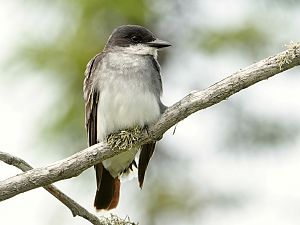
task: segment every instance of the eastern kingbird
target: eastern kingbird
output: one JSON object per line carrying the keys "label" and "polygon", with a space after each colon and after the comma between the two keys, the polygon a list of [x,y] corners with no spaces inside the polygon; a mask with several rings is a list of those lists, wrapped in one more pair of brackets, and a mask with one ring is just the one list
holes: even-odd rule
{"label": "eastern kingbird", "polygon": [[[115,29],[109,38],[104,50],[89,61],[85,73],[84,88],[83,86],[85,105],[85,119],[89,146],[93,145],[104,140],[110,134],[137,126],[143,127],[155,123],[166,108],[161,102],[162,86],[160,70],[160,66],[157,60],[157,50],[171,45],[168,42],[157,39],[153,33],[144,27],[136,25],[124,25]],[[146,169],[155,147],[155,142],[143,145],[139,148],[132,148],[120,154],[105,160],[95,166],[96,173],[97,189],[94,202],[94,206],[98,209],[110,210],[116,207],[119,201],[120,179],[121,174],[127,173],[132,166],[138,167],[138,176],[139,186],[142,187]],[[140,150],[138,165],[136,165],[135,156]]]}

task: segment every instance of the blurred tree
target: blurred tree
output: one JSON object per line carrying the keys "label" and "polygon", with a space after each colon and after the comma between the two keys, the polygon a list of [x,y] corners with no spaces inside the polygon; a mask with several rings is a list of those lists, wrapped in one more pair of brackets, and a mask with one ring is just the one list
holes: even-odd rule
{"label": "blurred tree", "polygon": [[263,47],[267,44],[268,39],[268,35],[264,33],[264,31],[260,29],[260,27],[254,24],[246,23],[239,27],[225,27],[214,29],[209,27],[204,29],[203,32],[199,32],[199,46],[202,51],[206,51],[207,53],[216,54],[217,52],[221,52],[225,50],[230,51],[233,49],[237,49],[239,52],[243,49],[244,54],[249,54],[252,58],[258,55],[257,54],[262,52]]}
{"label": "blurred tree", "polygon": [[[287,118],[283,120],[272,115],[259,115],[244,109],[243,104],[231,105],[232,108],[228,109],[228,114],[231,114],[226,122],[228,123],[227,127],[229,131],[224,137],[224,142],[229,151],[235,154],[238,152],[257,154],[281,149],[282,150],[294,144],[299,134],[299,122],[294,118]],[[281,147],[285,146],[285,148]]]}

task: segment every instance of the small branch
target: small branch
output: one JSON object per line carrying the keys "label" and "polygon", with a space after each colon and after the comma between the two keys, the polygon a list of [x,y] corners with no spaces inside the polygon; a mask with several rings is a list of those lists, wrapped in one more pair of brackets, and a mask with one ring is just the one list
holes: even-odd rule
{"label": "small branch", "polygon": [[[159,140],[167,130],[177,123],[193,113],[218,103],[229,98],[232,95],[258,82],[266,79],[300,64],[300,55],[299,44],[293,43],[289,45],[287,50],[276,55],[262,60],[252,65],[238,71],[234,73],[230,76],[202,91],[194,91],[167,109],[158,122],[154,125],[149,127],[148,132],[144,132],[135,144],[140,145],[144,144],[152,140]],[[48,185],[57,181],[77,176],[86,169],[104,160],[124,151],[119,149],[110,149],[106,143],[102,142],[85,149],[63,160],[54,163],[46,167],[37,168],[23,173],[7,179],[0,182],[0,201],[7,199],[26,191],[39,187]]]}
{"label": "small branch", "polygon": [[[53,185],[49,185],[45,187],[42,187],[45,189],[61,202],[70,209],[74,217],[77,216],[83,217],[95,225],[103,225],[107,223],[101,223],[97,216],[94,215],[90,213],[84,208],[75,201],[62,192]],[[28,163],[23,160],[19,158],[6,153],[0,151],[0,160],[10,165],[14,166],[18,168],[24,172],[33,169]]]}

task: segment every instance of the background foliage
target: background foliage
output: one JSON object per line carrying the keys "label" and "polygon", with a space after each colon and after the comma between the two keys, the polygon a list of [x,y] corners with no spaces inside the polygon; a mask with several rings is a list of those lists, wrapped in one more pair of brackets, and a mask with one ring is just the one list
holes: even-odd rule
{"label": "background foliage", "polygon": [[[86,136],[84,126],[84,107],[82,97],[82,87],[83,75],[87,62],[103,48],[108,37],[114,28],[123,24],[137,24],[145,26],[157,33],[160,38],[168,40],[174,45],[172,49],[161,52],[160,57],[164,75],[165,94],[164,101],[171,104],[193,89],[204,88],[217,81],[229,73],[275,52],[292,39],[299,40],[299,35],[295,34],[297,23],[291,23],[286,28],[285,23],[290,22],[300,5],[297,1],[272,1],[266,0],[258,2],[246,1],[239,3],[235,1],[221,2],[198,1],[194,0],[188,2],[176,1],[118,0],[114,1],[104,0],[74,1],[66,0],[42,1],[31,0],[17,2],[33,12],[35,16],[28,15],[29,20],[34,21],[35,31],[26,33],[16,48],[9,61],[20,62],[16,71],[25,71],[26,79],[31,80],[35,76],[41,76],[44,83],[41,92],[51,86],[51,99],[38,117],[37,135],[34,139],[35,145],[42,144],[46,148],[45,156],[58,155],[64,157],[86,147]],[[273,111],[256,104],[262,96],[269,96],[270,101],[276,101],[276,89],[272,95],[263,92],[267,83],[265,82],[254,91],[246,91],[233,99],[191,117],[190,122],[185,121],[179,124],[175,136],[168,134],[158,147],[148,172],[144,189],[140,193],[135,182],[125,183],[119,213],[130,216],[142,224],[209,224],[208,214],[223,217],[225,212],[236,213],[252,201],[250,190],[220,185],[218,180],[224,179],[223,174],[209,165],[211,158],[217,155],[226,161],[238,156],[246,159],[248,169],[252,167],[251,161],[253,156],[263,160],[270,154],[275,155],[293,148],[299,139],[299,116],[292,114],[288,116],[290,109]],[[91,170],[89,175],[83,175],[77,182],[77,191],[74,195],[91,208],[94,180]],[[56,221],[68,223],[69,213],[52,209],[48,213],[49,225]],[[239,164],[235,158],[233,163],[220,162],[220,165]],[[216,179],[209,179],[212,172]],[[231,176],[228,168],[227,178]],[[242,179],[234,182],[246,182]],[[292,74],[287,79],[294,79]],[[211,164],[218,164],[218,159]],[[89,197],[78,196],[83,194]]]}

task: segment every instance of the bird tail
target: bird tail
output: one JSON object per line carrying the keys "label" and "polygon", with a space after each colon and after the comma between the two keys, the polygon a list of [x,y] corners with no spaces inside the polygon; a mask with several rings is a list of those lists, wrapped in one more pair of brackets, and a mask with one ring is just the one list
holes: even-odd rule
{"label": "bird tail", "polygon": [[115,178],[111,176],[111,174],[103,167],[102,163],[98,163],[100,164],[95,165],[96,174],[97,186],[96,197],[95,195],[94,205],[97,210],[110,210],[117,207],[119,200],[120,185],[120,181],[118,177]]}

